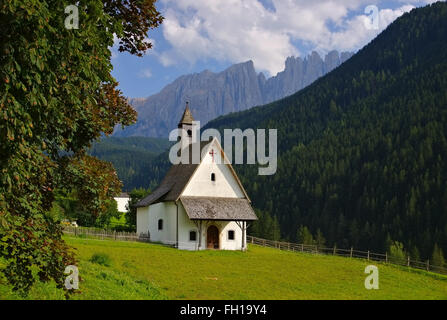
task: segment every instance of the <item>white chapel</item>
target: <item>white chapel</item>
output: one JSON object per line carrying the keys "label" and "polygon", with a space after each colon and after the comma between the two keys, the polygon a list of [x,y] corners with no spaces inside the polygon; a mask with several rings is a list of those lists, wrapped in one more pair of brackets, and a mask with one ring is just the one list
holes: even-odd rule
{"label": "white chapel", "polygon": [[181,163],[172,165],[159,186],[148,196],[137,203],[137,232],[149,235],[151,241],[172,245],[179,249],[194,250],[212,249],[231,250],[246,250],[246,231],[249,223],[257,219],[251,206],[251,202],[234,170],[227,158],[218,140],[214,138],[209,141],[193,141],[194,120],[187,104],[178,126],[185,134],[181,136],[182,150],[186,147],[194,150],[193,144],[198,143],[201,156],[198,163]]}

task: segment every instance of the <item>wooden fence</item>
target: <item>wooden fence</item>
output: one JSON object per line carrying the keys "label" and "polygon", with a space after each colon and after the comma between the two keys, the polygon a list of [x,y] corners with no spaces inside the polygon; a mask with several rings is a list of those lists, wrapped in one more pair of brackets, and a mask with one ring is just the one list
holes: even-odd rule
{"label": "wooden fence", "polygon": [[108,230],[96,228],[78,227],[74,227],[68,226],[64,228],[64,233],[70,235],[77,237],[93,238],[98,239],[111,239],[119,241],[134,241],[149,242],[150,240],[148,234],[139,234],[131,232],[119,232]]}
{"label": "wooden fence", "polygon": [[[447,268],[439,266],[431,265],[429,260],[424,262],[413,260],[408,257],[405,259],[397,259],[388,255],[387,253],[383,254],[375,253],[368,251],[361,251],[352,249],[342,249],[335,247],[332,248],[320,247],[316,245],[308,245],[269,240],[255,237],[247,235],[247,243],[259,245],[267,247],[296,252],[303,252],[307,253],[333,255],[352,258],[357,258],[409,267],[447,275]],[[68,226],[64,228],[64,234],[72,235],[76,237],[80,237],[100,239],[111,239],[119,241],[129,241],[150,242],[150,237],[146,234],[140,234],[129,232],[119,232],[97,228],[75,227]]]}
{"label": "wooden fence", "polygon": [[335,247],[332,248],[320,247],[316,245],[308,245],[276,241],[259,238],[251,236],[247,236],[247,243],[249,243],[282,250],[319,254],[333,255],[352,258],[357,258],[386,263],[402,266],[414,268],[447,275],[447,268],[439,266],[431,265],[429,260],[425,261],[425,262],[413,260],[408,257],[404,259],[399,259],[388,255],[387,253],[383,254],[375,253],[368,251],[364,251],[354,250],[353,248],[347,249],[342,249]]}

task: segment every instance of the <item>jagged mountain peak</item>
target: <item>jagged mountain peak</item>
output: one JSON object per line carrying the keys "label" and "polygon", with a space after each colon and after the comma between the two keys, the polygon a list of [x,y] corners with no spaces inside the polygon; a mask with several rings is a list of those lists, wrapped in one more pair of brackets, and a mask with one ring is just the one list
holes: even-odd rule
{"label": "jagged mountain peak", "polygon": [[233,65],[222,71],[217,73],[207,70],[197,73],[181,76],[165,87],[160,92],[145,99],[138,98],[129,100],[138,113],[138,120],[136,124],[125,129],[117,129],[114,136],[142,136],[167,137],[170,131],[176,127],[178,119],[182,113],[185,101],[189,101],[192,113],[196,119],[201,121],[203,125],[218,116],[247,109],[254,106],[272,102],[298,91],[333,69],[349,58],[352,54],[340,54],[336,51],[329,52],[323,60],[317,52],[313,51],[310,55],[304,58],[298,57],[288,57],[285,62],[285,69],[274,76],[267,79],[264,73],[256,73],[254,62],[250,60]]}

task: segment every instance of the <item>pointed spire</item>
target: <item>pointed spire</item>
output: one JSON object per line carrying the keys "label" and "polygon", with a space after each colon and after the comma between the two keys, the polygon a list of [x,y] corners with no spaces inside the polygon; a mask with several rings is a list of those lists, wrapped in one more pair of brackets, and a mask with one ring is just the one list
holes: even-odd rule
{"label": "pointed spire", "polygon": [[182,117],[178,125],[180,127],[184,124],[193,124],[191,123],[195,120],[194,119],[189,108],[189,102],[186,102],[186,107]]}

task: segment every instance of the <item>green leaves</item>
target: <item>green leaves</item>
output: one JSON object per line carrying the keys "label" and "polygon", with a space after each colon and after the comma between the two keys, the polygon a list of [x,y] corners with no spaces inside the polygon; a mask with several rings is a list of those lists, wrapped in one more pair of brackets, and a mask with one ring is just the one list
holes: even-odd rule
{"label": "green leaves", "polygon": [[[64,266],[74,263],[73,254],[61,239],[62,231],[60,225],[48,213],[52,208],[55,188],[77,188],[90,214],[98,214],[106,208],[106,202],[121,190],[112,165],[82,156],[84,148],[103,133],[111,133],[116,124],[127,125],[135,121],[136,114],[117,88],[117,83],[110,73],[112,69],[110,50],[108,46],[118,25],[127,25],[127,43],[137,43],[135,54],[148,49],[140,45],[141,40],[150,25],[154,26],[159,16],[152,1],[138,1],[116,6],[110,5],[109,1],[93,0],[77,1],[81,21],[79,30],[69,30],[64,27],[64,8],[72,2],[66,0],[13,0],[0,4],[0,22],[2,31],[0,35],[0,249],[0,257],[6,259],[7,265],[4,272],[16,289],[26,292],[35,280],[54,280],[62,287]],[[29,270],[38,269],[37,276]],[[131,11],[123,10],[130,5]]]}

